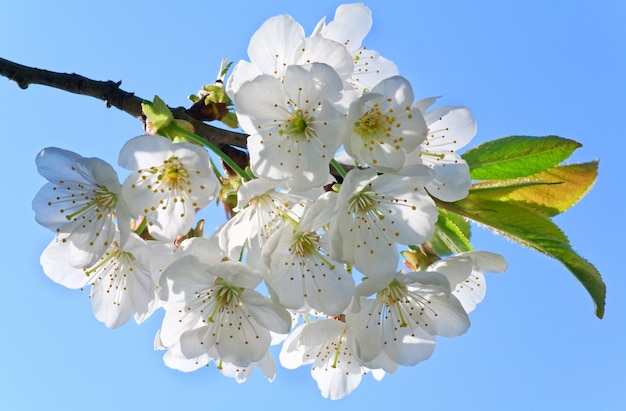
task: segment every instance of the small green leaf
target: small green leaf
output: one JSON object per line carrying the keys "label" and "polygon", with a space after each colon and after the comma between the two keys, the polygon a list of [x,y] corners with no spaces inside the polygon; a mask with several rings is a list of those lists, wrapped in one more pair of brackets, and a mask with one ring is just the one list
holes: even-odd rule
{"label": "small green leaf", "polygon": [[462,157],[469,165],[471,178],[478,180],[498,180],[524,177],[544,171],[557,165],[570,156],[574,150],[582,145],[576,141],[555,136],[538,137],[520,136],[510,136],[481,144],[477,147],[464,153]]}
{"label": "small green leaf", "polygon": [[573,251],[565,234],[547,217],[530,209],[515,203],[493,201],[485,200],[471,191],[467,198],[453,203],[447,203],[436,200],[439,207],[473,220],[501,235],[514,241],[557,259],[582,283],[594,301],[596,308],[596,314],[599,318],[603,317],[606,294],[606,288],[600,274],[595,267]]}
{"label": "small green leaf", "polygon": [[439,216],[435,226],[435,231],[428,243],[438,255],[446,255],[470,251],[473,249],[469,241],[470,235],[470,226],[468,220],[457,214],[451,213],[443,209],[439,209]]}
{"label": "small green leaf", "polygon": [[231,104],[231,101],[224,88],[221,84],[213,84],[202,87],[204,88],[202,89],[208,93],[205,99],[205,104],[209,105],[212,102]]}
{"label": "small green leaf", "polygon": [[144,101],[142,104],[142,110],[144,114],[147,118],[152,124],[153,128],[158,131],[158,130],[167,126],[173,120],[173,116],[170,110],[163,100],[156,96],[154,98],[154,102]]}
{"label": "small green leaf", "polygon": [[222,123],[232,128],[237,128],[238,126],[238,119],[235,113],[231,112],[230,112],[220,119]]}
{"label": "small green leaf", "polygon": [[516,202],[531,208],[539,213],[550,217],[565,211],[579,201],[592,187],[596,179],[598,171],[598,161],[586,163],[558,166],[546,171],[524,178],[484,182],[473,185],[472,190],[474,194],[484,200]]}

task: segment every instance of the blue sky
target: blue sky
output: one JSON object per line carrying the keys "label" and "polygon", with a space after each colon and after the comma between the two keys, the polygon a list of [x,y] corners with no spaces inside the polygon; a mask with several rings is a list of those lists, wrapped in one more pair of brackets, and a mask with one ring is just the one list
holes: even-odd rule
{"label": "blue sky", "polygon": [[[389,0],[365,2],[373,10],[374,26],[364,44],[396,62],[402,75],[411,80],[417,97],[441,96],[440,105],[469,105],[478,121],[478,135],[470,145],[509,135],[560,135],[583,143],[569,162],[600,160],[599,180],[586,199],[555,220],[568,235],[573,247],[600,270],[608,287],[605,319],[595,318],[591,299],[571,274],[556,262],[474,226],[474,248],[501,253],[511,266],[506,273],[489,276],[487,298],[471,316],[472,326],[466,335],[452,339],[440,338],[433,358],[415,367],[403,368],[377,383],[368,375],[354,393],[337,403],[321,398],[307,369],[279,370],[276,380],[270,384],[258,372],[242,386],[209,368],[186,374],[166,368],[152,346],[160,314],[140,326],[129,324],[111,331],[94,319],[87,291],[68,290],[50,281],[41,270],[38,257],[53,235],[35,223],[30,202],[44,181],[36,172],[34,158],[40,149],[53,145],[116,163],[119,149],[130,138],[142,133],[139,121],[96,100],[34,85],[25,90],[0,77],[0,121],[2,125],[4,193],[0,208],[4,220],[1,253],[5,262],[3,295],[0,305],[3,321],[0,410],[151,409],[238,408],[315,409],[406,407],[434,410],[460,409],[471,410],[626,410],[626,281],[622,260],[624,181],[622,149],[626,99],[626,3],[619,1],[415,1]],[[323,0],[312,2],[190,1],[184,6],[158,1],[58,2],[4,0],[0,30],[0,57],[53,71],[75,72],[94,79],[123,81],[122,88],[148,99],[157,94],[172,106],[187,105],[186,96],[214,79],[221,58],[244,59],[249,38],[265,19],[281,13],[291,14],[310,32],[322,15],[331,18],[340,2]],[[218,208],[214,225],[223,217]]]}

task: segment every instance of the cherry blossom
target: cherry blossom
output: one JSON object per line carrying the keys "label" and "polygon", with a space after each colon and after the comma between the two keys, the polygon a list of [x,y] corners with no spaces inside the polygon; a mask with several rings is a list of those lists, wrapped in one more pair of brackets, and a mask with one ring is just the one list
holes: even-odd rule
{"label": "cherry blossom", "polygon": [[468,107],[460,106],[445,106],[426,111],[427,107],[434,102],[434,99],[426,99],[416,103],[414,107],[419,107],[424,113],[424,117],[428,126],[428,132],[426,140],[422,143],[420,149],[406,157],[405,165],[422,164],[429,166],[435,173],[435,177],[426,187],[430,194],[444,201],[451,202],[465,198],[468,194],[471,183],[469,168],[467,164],[456,151],[468,144],[475,135],[477,130],[476,121]]}
{"label": "cherry blossom", "polygon": [[134,315],[136,323],[141,323],[159,307],[158,288],[149,269],[149,248],[146,242],[132,232],[123,249],[119,247],[118,242],[114,240],[96,264],[81,269],[70,266],[68,258],[74,251],[67,247],[66,234],[58,234],[42,254],[41,261],[45,274],[54,281],[69,288],[76,289],[92,285],[90,295],[95,317],[109,328],[116,328],[124,324]]}
{"label": "cherry blossom", "polygon": [[436,271],[442,273],[448,278],[453,293],[460,302],[467,313],[469,313],[475,309],[476,305],[484,299],[486,292],[486,281],[484,273],[499,273],[507,270],[507,264],[503,257],[497,254],[483,251],[471,251],[473,252],[460,253],[438,261],[432,264],[428,268],[429,271]]}
{"label": "cherry blossom", "polygon": [[410,83],[399,75],[385,79],[372,88],[372,90],[351,103],[348,112],[348,122],[349,132],[344,143],[345,151],[360,164],[370,166],[380,172],[392,172],[400,170],[405,165],[405,156],[416,149],[426,136],[427,130],[426,123],[419,108],[413,106],[413,92]]}
{"label": "cherry blossom", "polygon": [[271,341],[271,331],[285,334],[290,330],[291,318],[286,310],[254,290],[261,280],[261,276],[243,263],[228,261],[216,264],[204,264],[193,255],[185,255],[171,264],[165,271],[161,280],[164,296],[167,301],[166,310],[160,332],[160,340],[165,348],[179,344],[181,353],[187,358],[196,358],[206,354],[210,356],[214,348],[222,361],[241,367],[246,367],[262,359],[266,354]]}
{"label": "cherry blossom", "polygon": [[325,233],[318,230],[330,220],[330,216],[322,216],[332,209],[337,196],[330,192],[323,196],[307,209],[301,221],[295,226],[288,224],[282,226],[274,232],[263,248],[263,258],[265,266],[264,275],[267,284],[281,305],[294,310],[304,310],[313,309],[329,315],[340,315],[351,301],[354,290],[354,280],[341,263],[334,261],[326,251],[329,248]]}
{"label": "cherry blossom", "polygon": [[320,63],[316,63],[303,66],[287,66],[283,81],[271,76],[261,76],[244,84],[234,96],[234,100],[241,126],[250,134],[247,141],[250,152],[250,165],[255,175],[277,180],[288,180],[287,185],[296,190],[305,190],[325,184],[329,179],[328,167],[333,155],[341,143],[341,137],[346,133],[346,122],[341,112],[332,104],[341,98],[343,86],[340,78],[330,66]]}
{"label": "cherry blossom", "polygon": [[43,150],[37,155],[36,162],[39,173],[49,181],[36,195],[32,204],[37,222],[59,234],[64,233],[63,240],[72,251],[67,253],[68,263],[79,268],[93,265],[105,252],[110,247],[116,231],[116,217],[121,220],[120,230],[123,234],[122,243],[128,235],[130,220],[120,196],[121,188],[116,171],[108,164],[99,158],[85,158],[71,151],[51,147]]}
{"label": "cherry blossom", "polygon": [[[371,11],[361,3],[338,6],[333,21],[320,20],[308,38],[300,24],[287,14],[268,19],[253,35],[248,46],[249,61],[238,61],[226,85],[221,84],[231,64],[223,60],[217,82],[204,88],[198,100],[213,97],[214,110],[228,112],[247,135],[247,147],[233,154],[194,134],[192,123],[181,119],[160,98],[142,105],[150,132],[164,134],[138,136],[125,143],[119,154],[118,165],[130,171],[122,185],[110,164],[57,148],[44,148],[35,159],[40,173],[48,181],[32,201],[36,220],[56,234],[39,259],[48,278],[74,290],[89,286],[95,318],[113,329],[133,319],[139,324],[160,308],[165,312],[153,344],[167,367],[187,373],[209,366],[240,383],[248,380],[255,367],[271,382],[277,374],[271,347],[281,344],[280,364],[289,370],[308,364],[323,398],[341,399],[356,389],[367,372],[378,380],[402,366],[413,366],[431,357],[439,337],[456,337],[469,330],[469,313],[485,298],[485,273],[505,271],[507,262],[497,254],[473,251],[440,258],[442,231],[433,239],[441,208],[459,215],[451,203],[467,196],[471,185],[469,167],[457,153],[476,134],[476,121],[466,106],[432,108],[436,97],[414,101],[413,87],[392,62],[362,45],[372,25]],[[211,235],[204,235],[206,205],[228,199],[227,221],[218,221]],[[411,250],[403,253],[409,272],[398,271],[402,245]],[[211,155],[221,158],[225,171],[213,165]],[[465,241],[465,233],[458,233],[458,240]]]}
{"label": "cherry blossom", "polygon": [[357,311],[346,315],[347,321],[354,330],[357,342],[356,354],[366,365],[376,367],[382,365],[376,362],[382,352],[399,365],[412,366],[430,357],[435,347],[435,336],[455,337],[465,333],[469,326],[469,319],[461,304],[451,292],[449,282],[442,273],[425,272],[396,273],[391,281],[383,281],[375,278],[364,281],[357,289],[357,296],[365,296],[375,293],[375,299],[360,299],[354,307]]}
{"label": "cherry blossom", "polygon": [[315,63],[325,63],[332,67],[342,79],[346,79],[353,73],[353,64],[350,54],[343,45],[320,36],[306,37],[304,30],[290,15],[280,15],[269,19],[253,34],[248,47],[248,55],[251,62],[243,61],[238,62],[227,82],[227,90],[231,95],[237,92],[244,83],[262,74],[273,76],[280,80],[284,78],[285,72],[288,66]]}
{"label": "cherry blossom", "polygon": [[380,276],[385,277],[397,267],[399,261],[398,244],[419,244],[428,240],[433,233],[438,214],[437,208],[431,198],[426,194],[424,186],[431,178],[430,170],[424,166],[415,168],[413,176],[404,176],[389,174],[379,175],[372,169],[350,171],[341,186],[335,206],[336,215],[329,228],[331,258],[353,265],[366,276]]}
{"label": "cherry blossom", "polygon": [[382,80],[399,74],[395,63],[381,56],[378,52],[367,49],[361,45],[372,26],[372,14],[370,9],[359,3],[339,5],[335,12],[334,20],[326,25],[324,17],[314,30],[313,36],[319,36],[333,40],[345,46],[352,56],[354,67],[353,72],[348,80],[349,84],[359,92],[368,91]]}
{"label": "cherry blossom", "polygon": [[174,143],[165,137],[145,135],[132,139],[125,144],[120,153],[119,165],[134,172],[126,178],[121,190],[131,213],[134,217],[145,216],[150,234],[160,240],[173,240],[180,235],[186,234],[195,221],[195,210],[205,206],[216,197],[220,185],[212,169],[210,158],[206,150],[190,143]]}
{"label": "cherry blossom", "polygon": [[[284,342],[280,355],[281,365],[289,369],[294,369],[306,364],[312,364],[311,375],[316,381],[322,397],[335,400],[340,399],[351,393],[360,383],[363,375],[371,370],[360,364],[359,360],[354,353],[354,335],[343,319],[337,319],[321,319],[308,324],[303,324],[297,327]],[[375,377],[380,380],[385,373],[375,373]]]}

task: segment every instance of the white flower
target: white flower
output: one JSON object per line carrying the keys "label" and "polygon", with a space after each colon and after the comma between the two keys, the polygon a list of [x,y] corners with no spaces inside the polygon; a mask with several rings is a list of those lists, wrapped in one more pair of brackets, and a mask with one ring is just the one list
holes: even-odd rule
{"label": "white flower", "polygon": [[255,175],[278,180],[288,179],[289,187],[296,190],[304,190],[323,185],[329,179],[329,163],[333,155],[341,144],[341,138],[346,132],[346,120],[333,103],[339,101],[343,87],[341,80],[334,70],[326,64],[316,63],[303,66],[290,66],[286,69],[283,81],[271,76],[260,76],[242,86],[234,96],[234,100],[239,120],[244,130],[250,134],[247,141],[250,157],[250,166]]}
{"label": "white flower", "polygon": [[368,366],[379,366],[377,359],[383,351],[388,358],[400,365],[412,366],[430,357],[435,347],[435,336],[455,337],[466,332],[469,326],[469,319],[461,304],[451,293],[449,283],[444,275],[436,272],[412,272],[406,274],[396,273],[393,279],[387,282],[371,278],[366,280],[357,287],[357,297],[376,293],[375,299],[360,299],[354,307],[358,312],[347,314],[346,319],[355,332],[357,344],[356,354]]}
{"label": "white flower", "polygon": [[160,334],[158,331],[155,340],[155,350],[167,350],[163,357],[163,360],[166,366],[184,372],[192,372],[202,367],[209,366],[212,361],[224,376],[233,378],[239,383],[245,382],[249,378],[252,373],[254,366],[258,367],[269,381],[273,381],[276,373],[276,365],[269,351],[259,360],[246,367],[237,366],[231,363],[226,362],[221,359],[215,348],[211,349],[197,357],[192,358],[188,358],[183,355],[180,349],[180,343],[168,348],[164,347],[160,340]]}
{"label": "white flower", "polygon": [[314,31],[312,36],[319,36],[333,40],[345,46],[352,56],[354,64],[353,72],[348,80],[351,86],[360,92],[368,91],[383,79],[398,75],[398,69],[393,62],[380,56],[378,52],[367,49],[361,46],[363,40],[371,28],[372,24],[371,10],[359,3],[339,5],[335,12],[334,20],[326,25],[324,18],[320,21]]}
{"label": "white flower", "polygon": [[[426,187],[430,194],[444,201],[451,202],[460,200],[468,195],[471,184],[470,171],[467,163],[455,152],[467,144],[475,135],[477,130],[476,121],[468,107],[461,106],[447,106],[434,109],[430,111],[425,111],[425,107],[421,107],[428,126],[428,134],[426,139],[422,144],[418,157],[415,151],[412,156],[407,156],[406,164],[425,164],[435,171],[435,178]],[[416,103],[415,107],[421,105],[428,107],[435,99],[427,99]]]}
{"label": "white flower", "polygon": [[453,294],[461,303],[466,312],[469,313],[475,309],[476,305],[483,300],[486,292],[486,285],[484,273],[504,272],[507,268],[507,264],[503,257],[495,253],[474,251],[458,254],[438,261],[432,264],[428,267],[428,271],[436,271],[445,275],[449,280]]}
{"label": "white flower", "polygon": [[148,222],[148,228],[151,235],[159,240],[171,241],[180,235],[186,234],[194,222],[196,209],[206,206],[216,195],[219,188],[219,183],[212,169],[208,153],[202,148],[189,143],[174,143],[165,137],[145,135],[132,139],[125,144],[120,153],[119,165],[134,172],[125,181],[122,187],[122,194],[133,216],[145,215]]}
{"label": "white flower", "polygon": [[37,155],[36,162],[39,173],[49,181],[36,195],[32,204],[37,222],[59,234],[64,233],[63,237],[72,251],[67,254],[68,263],[75,267],[81,268],[93,265],[110,246],[116,231],[115,217],[120,218],[120,229],[123,243],[130,229],[130,219],[120,199],[121,188],[117,174],[109,164],[97,158],[85,158],[73,152],[53,147],[44,149]]}
{"label": "white flower", "polygon": [[179,344],[182,355],[187,358],[197,358],[206,354],[211,356],[213,349],[223,361],[239,367],[246,367],[262,359],[266,354],[271,341],[271,331],[284,334],[290,330],[291,318],[287,311],[254,290],[261,280],[261,276],[243,263],[226,261],[216,264],[204,264],[192,255],[186,255],[171,264],[165,271],[161,280],[165,300],[167,300],[166,311],[160,331],[160,341],[166,349]]}
{"label": "white flower", "polygon": [[410,83],[402,77],[395,76],[386,79],[377,84],[372,90],[351,103],[348,112],[348,123],[349,133],[344,143],[345,150],[348,154],[362,165],[368,165],[380,172],[392,172],[400,170],[405,163],[405,155],[415,150],[426,136],[427,127],[421,111],[416,107],[412,107],[413,101],[413,93]]}
{"label": "white flower", "polygon": [[414,169],[415,173],[411,176],[402,176],[389,174],[379,175],[372,169],[361,170],[355,169],[348,173],[340,189],[336,207],[336,217],[331,223],[329,231],[330,241],[330,255],[336,260],[354,265],[359,271],[368,276],[379,276],[386,277],[394,273],[400,259],[397,244],[419,244],[428,240],[434,231],[434,225],[438,217],[438,211],[432,199],[428,196],[423,187],[431,178],[429,169],[423,166]]}
{"label": "white flower", "polygon": [[318,36],[306,38],[303,27],[290,16],[286,15],[280,15],[269,19],[253,34],[248,47],[248,55],[251,62],[241,61],[237,63],[227,83],[227,89],[230,94],[236,93],[243,84],[262,74],[273,76],[281,80],[284,78],[286,68],[291,65],[302,65],[312,63],[324,63],[330,65],[339,75],[343,79],[347,79],[353,71],[353,64],[350,54],[343,45],[339,44],[334,41]]}
{"label": "white flower", "polygon": [[[280,355],[280,362],[285,368],[293,369],[305,364],[312,364],[311,374],[316,381],[323,397],[335,400],[340,399],[351,393],[360,383],[363,375],[370,370],[361,365],[358,358],[354,355],[354,338],[352,332],[345,322],[340,319],[315,320],[313,323],[298,326],[284,342]],[[378,379],[382,378],[381,374]]]}
{"label": "white flower", "polygon": [[333,204],[337,197],[335,193],[329,192],[324,195],[308,208],[299,224],[295,226],[288,224],[284,225],[271,236],[264,246],[262,255],[266,268],[263,272],[266,284],[276,297],[279,303],[289,309],[302,310],[307,307],[331,315],[340,315],[350,303],[354,290],[354,280],[341,263],[332,260],[325,251],[328,247],[325,235],[317,231],[330,220],[330,215],[325,218],[321,215],[333,210]]}
{"label": "white flower", "polygon": [[234,260],[238,260],[242,254],[246,252],[246,262],[253,267],[259,263],[261,258],[260,251],[270,235],[284,223],[284,217],[299,220],[301,215],[308,200],[299,196],[276,190],[279,185],[280,181],[257,178],[243,184],[238,191],[238,205],[235,211],[239,212],[223,226],[219,233],[219,244],[225,255]]}
{"label": "white flower", "polygon": [[150,316],[159,305],[157,287],[149,270],[149,252],[148,245],[135,234],[131,233],[123,249],[119,248],[117,241],[113,241],[105,253],[95,265],[81,269],[75,268],[68,264],[68,258],[74,251],[67,246],[65,233],[58,235],[44,251],[41,257],[41,263],[47,276],[57,283],[73,289],[82,288],[88,285],[92,285],[90,296],[95,317],[109,328],[116,328],[124,324],[133,316],[136,322],[140,323]]}

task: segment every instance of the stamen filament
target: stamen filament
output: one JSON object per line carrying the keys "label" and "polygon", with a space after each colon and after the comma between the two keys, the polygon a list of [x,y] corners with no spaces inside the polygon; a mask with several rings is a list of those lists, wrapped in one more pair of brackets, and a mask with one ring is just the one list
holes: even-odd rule
{"label": "stamen filament", "polygon": [[111,260],[119,256],[121,253],[118,249],[116,252],[112,252],[105,258],[102,261],[97,264],[93,266],[89,270],[85,270],[85,275],[89,277],[91,274],[97,271]]}
{"label": "stamen filament", "polygon": [[65,218],[69,221],[71,221],[76,215],[80,215],[81,214],[87,210],[93,207],[97,202],[94,200],[92,200],[92,201],[85,205],[84,207],[73,213],[65,216]]}
{"label": "stamen filament", "polygon": [[338,342],[335,350],[335,354],[333,362],[334,363],[330,366],[333,368],[337,368],[338,359],[340,354],[340,351],[342,343],[342,339],[341,336],[338,340]]}
{"label": "stamen filament", "polygon": [[445,155],[441,153],[434,153],[426,151],[420,151],[420,156],[427,156],[434,157],[440,159],[446,158],[445,157]]}
{"label": "stamen filament", "polygon": [[212,323],[214,322],[214,316],[218,311],[218,310],[222,308],[220,303],[218,302],[220,301],[216,301],[216,303],[214,307],[207,320]]}
{"label": "stamen filament", "polygon": [[402,307],[400,303],[400,300],[396,300],[396,302],[395,302],[398,313],[400,317],[401,322],[400,327],[404,327],[403,328],[408,326],[408,324],[402,312]]}

